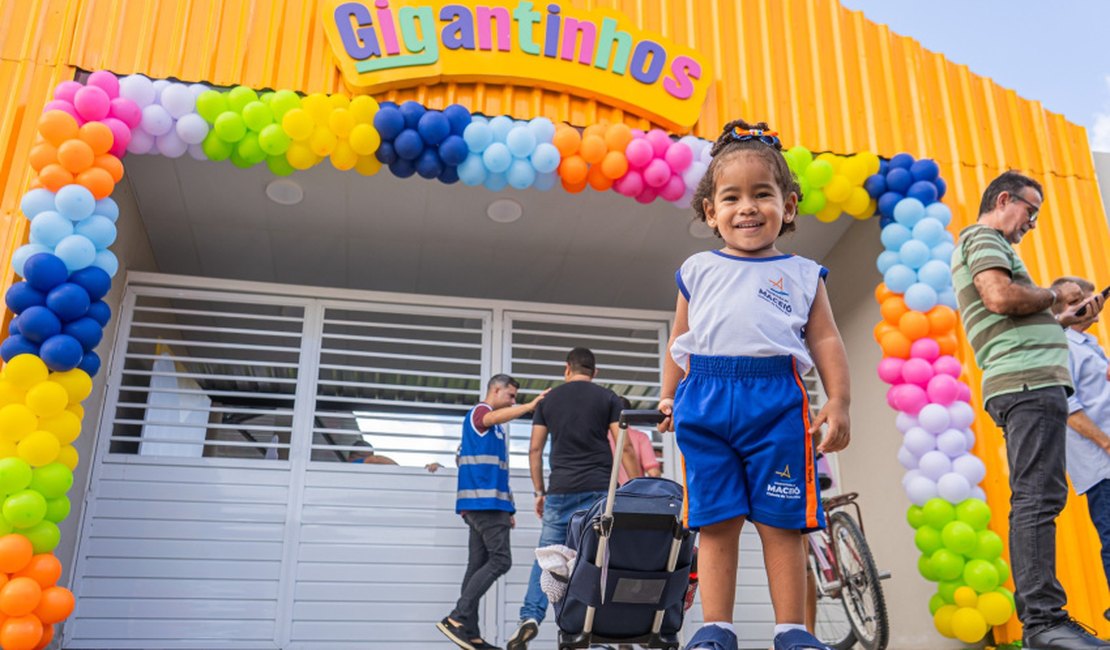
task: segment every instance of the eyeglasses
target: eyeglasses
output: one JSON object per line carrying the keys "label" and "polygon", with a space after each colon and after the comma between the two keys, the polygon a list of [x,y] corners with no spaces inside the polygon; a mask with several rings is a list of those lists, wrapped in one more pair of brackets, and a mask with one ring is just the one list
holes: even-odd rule
{"label": "eyeglasses", "polygon": [[1025,204],[1029,209],[1027,214],[1030,224],[1035,224],[1039,216],[1039,212],[1040,208],[1018,194],[1011,194],[1011,198],[1015,199]]}
{"label": "eyeglasses", "polygon": [[734,127],[731,136],[733,140],[742,142],[756,139],[765,144],[772,147],[777,148],[781,147],[781,142],[778,137],[778,133],[774,131],[757,129],[743,129],[739,127]]}

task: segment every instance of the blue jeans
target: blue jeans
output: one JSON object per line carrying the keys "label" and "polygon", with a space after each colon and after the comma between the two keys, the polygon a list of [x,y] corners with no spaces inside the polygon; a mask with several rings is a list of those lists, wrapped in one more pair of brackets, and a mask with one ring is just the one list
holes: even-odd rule
{"label": "blue jeans", "polygon": [[[603,491],[592,492],[548,494],[545,500],[541,531],[537,547],[566,543],[568,524],[573,514],[578,511],[587,509],[607,493]],[[533,619],[538,623],[544,620],[548,605],[548,599],[541,589],[540,584],[541,570],[538,563],[534,561],[524,602],[520,610],[520,620]]]}
{"label": "blue jeans", "polygon": [[1103,564],[1104,574],[1110,585],[1110,479],[1104,479],[1089,489],[1086,493],[1090,517],[1098,533],[1101,544],[1101,556]]}

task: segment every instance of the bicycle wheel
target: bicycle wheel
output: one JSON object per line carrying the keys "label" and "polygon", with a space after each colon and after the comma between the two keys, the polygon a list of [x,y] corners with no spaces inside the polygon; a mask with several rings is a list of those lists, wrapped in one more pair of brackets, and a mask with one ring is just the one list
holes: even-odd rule
{"label": "bicycle wheel", "polygon": [[889,639],[889,621],[877,569],[864,535],[855,520],[847,512],[837,511],[830,516],[829,530],[837,560],[842,585],[841,596],[858,643],[866,650],[885,650]]}
{"label": "bicycle wheel", "polygon": [[[819,587],[817,591],[816,614],[814,633],[818,639],[835,650],[850,650],[856,644],[856,639],[845,604],[840,596],[841,589],[829,594],[822,593]],[[830,540],[825,530],[814,534],[821,535],[825,543],[823,550],[831,553]],[[812,556],[816,551],[812,546],[808,546],[811,564],[818,565],[816,558]],[[828,562],[832,562],[834,558],[828,558]]]}

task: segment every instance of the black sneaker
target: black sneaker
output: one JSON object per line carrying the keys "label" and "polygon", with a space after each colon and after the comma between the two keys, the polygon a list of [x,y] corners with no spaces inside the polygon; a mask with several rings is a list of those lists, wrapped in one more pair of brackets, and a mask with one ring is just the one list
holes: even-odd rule
{"label": "black sneaker", "polygon": [[436,628],[454,643],[465,650],[478,650],[476,646],[468,640],[468,636],[462,626],[451,622],[448,617],[446,617],[436,624]]}
{"label": "black sneaker", "polygon": [[1107,618],[1105,619],[1110,620],[1110,608],[1108,608],[1108,609],[1104,611],[1104,618]]}
{"label": "black sneaker", "polygon": [[1100,640],[1083,624],[1070,618],[1064,622],[1027,637],[1023,641],[1024,650],[1110,650],[1110,642]]}
{"label": "black sneaker", "polygon": [[517,628],[509,638],[506,646],[506,650],[527,650],[528,642],[535,638],[538,634],[538,622],[534,619],[526,619],[521,621]]}
{"label": "black sneaker", "polygon": [[481,638],[471,639],[470,642],[472,646],[476,650],[503,650],[498,646],[496,646],[487,642]]}

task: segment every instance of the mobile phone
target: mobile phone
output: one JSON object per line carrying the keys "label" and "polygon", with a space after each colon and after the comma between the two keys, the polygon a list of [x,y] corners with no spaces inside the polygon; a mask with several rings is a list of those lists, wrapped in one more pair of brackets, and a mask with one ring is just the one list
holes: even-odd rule
{"label": "mobile phone", "polygon": [[[1087,311],[1087,305],[1083,305],[1076,313],[1076,316],[1081,317],[1085,316]],[[1104,300],[1110,297],[1110,285],[1101,291]]]}

